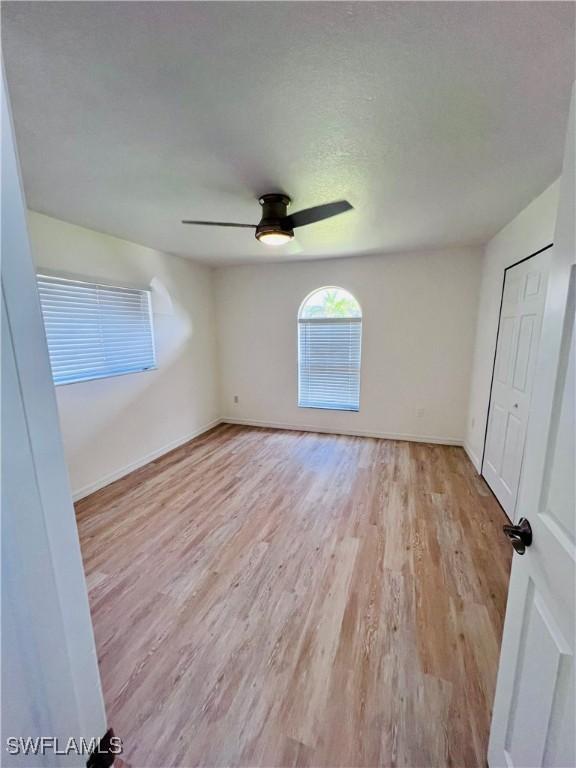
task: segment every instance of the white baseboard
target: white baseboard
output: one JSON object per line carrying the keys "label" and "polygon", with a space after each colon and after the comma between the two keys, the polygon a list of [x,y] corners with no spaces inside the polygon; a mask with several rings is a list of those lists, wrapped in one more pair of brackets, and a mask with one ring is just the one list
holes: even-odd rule
{"label": "white baseboard", "polygon": [[481,472],[481,460],[464,440],[463,447],[468,457],[479,475]]}
{"label": "white baseboard", "polygon": [[73,501],[77,501],[129,474],[135,470],[155,460],[163,455],[208,431],[221,423],[221,419],[218,418],[200,428],[169,443],[128,464],[121,468],[98,479],[98,480],[72,492]]}
{"label": "white baseboard", "polygon": [[268,422],[246,419],[241,419],[230,417],[225,417],[221,419],[222,423],[259,427],[289,430],[311,432],[367,437],[424,443],[430,443],[446,445],[459,446],[463,446],[463,441],[458,439],[426,435],[417,435],[401,433],[389,433],[360,430],[353,430],[335,429],[310,425],[295,425],[277,422]]}

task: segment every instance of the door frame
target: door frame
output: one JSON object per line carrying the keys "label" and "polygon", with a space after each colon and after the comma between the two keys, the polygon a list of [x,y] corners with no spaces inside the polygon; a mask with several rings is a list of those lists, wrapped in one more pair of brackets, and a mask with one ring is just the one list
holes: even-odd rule
{"label": "door frame", "polygon": [[[2,663],[19,647],[28,677],[3,687],[2,694],[16,702],[12,727],[27,729],[20,733],[6,732],[6,717],[2,722],[2,737],[65,737],[100,739],[106,730],[106,715],[82,558],[59,425],[55,390],[53,385],[26,219],[26,207],[8,92],[3,64],[0,79],[2,118],[2,236],[1,295],[3,316],[2,335],[13,355],[16,385],[2,393],[2,408],[21,408],[26,428],[25,440],[28,446],[29,464],[19,463],[20,455],[15,453],[14,464],[19,471],[3,478],[2,501],[18,499],[17,487],[25,482],[35,487],[38,503],[33,509],[39,533],[36,541],[37,553],[26,546],[25,532],[13,543],[22,568],[10,575],[17,610],[10,615],[10,629],[23,643],[2,648]],[[35,606],[42,599],[49,602],[50,616],[38,622],[31,622]],[[57,667],[51,648],[57,642],[65,660]],[[17,506],[7,510],[3,504],[2,515],[17,518]],[[8,445],[9,436],[2,431],[2,448]],[[77,765],[71,752],[64,763]],[[45,582],[51,585],[50,592],[44,589]],[[32,561],[43,566],[31,568]]]}
{"label": "door frame", "polygon": [[[512,522],[484,476],[483,472],[487,439],[488,430],[493,388],[494,376],[500,330],[506,275],[508,271],[544,252],[553,247],[554,243],[552,242],[527,256],[504,268],[503,272],[497,330],[496,335],[493,360],[487,411],[486,416],[481,460],[479,474],[482,477],[491,493],[497,502],[508,521]],[[524,443],[522,454],[524,456],[525,441]]]}

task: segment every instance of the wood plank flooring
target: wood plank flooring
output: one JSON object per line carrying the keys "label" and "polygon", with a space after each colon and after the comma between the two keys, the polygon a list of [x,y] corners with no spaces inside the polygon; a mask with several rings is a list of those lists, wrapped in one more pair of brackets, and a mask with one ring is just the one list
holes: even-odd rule
{"label": "wood plank flooring", "polygon": [[154,768],[169,766],[407,766],[411,768],[484,766],[512,549],[501,532],[503,512],[460,448],[353,437],[260,429],[223,425],[76,504],[109,723],[124,740],[124,761],[131,766]]}

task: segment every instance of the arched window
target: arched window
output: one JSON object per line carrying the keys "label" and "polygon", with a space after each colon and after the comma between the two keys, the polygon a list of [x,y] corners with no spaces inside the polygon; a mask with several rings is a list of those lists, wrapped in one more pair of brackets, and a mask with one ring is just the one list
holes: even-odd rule
{"label": "arched window", "polygon": [[361,348],[362,317],[360,305],[349,292],[339,287],[325,287],[312,292],[301,305],[298,316],[299,363],[299,407],[359,411]]}

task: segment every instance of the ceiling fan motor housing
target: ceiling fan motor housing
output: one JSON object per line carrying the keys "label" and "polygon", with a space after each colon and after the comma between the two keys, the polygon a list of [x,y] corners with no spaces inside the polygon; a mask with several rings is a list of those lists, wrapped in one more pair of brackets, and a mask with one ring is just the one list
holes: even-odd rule
{"label": "ceiling fan motor housing", "polygon": [[287,216],[287,209],[291,201],[288,196],[281,194],[268,194],[260,196],[259,200],[262,207],[262,217],[256,229],[256,238],[259,239],[261,235],[268,234],[281,233],[291,238],[294,236],[293,229],[286,224],[285,220]]}

